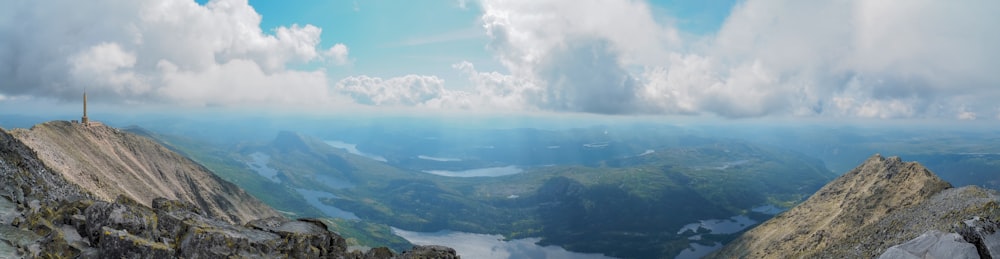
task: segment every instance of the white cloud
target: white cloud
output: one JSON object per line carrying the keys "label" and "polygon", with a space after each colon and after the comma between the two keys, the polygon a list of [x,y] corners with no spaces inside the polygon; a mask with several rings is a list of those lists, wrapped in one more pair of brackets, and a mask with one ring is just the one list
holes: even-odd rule
{"label": "white cloud", "polygon": [[424,105],[431,100],[438,99],[448,95],[448,91],[444,89],[444,80],[434,76],[406,75],[406,76],[383,79],[378,77],[360,76],[355,76],[344,78],[336,84],[336,89],[353,97],[355,101],[362,104],[382,106],[407,106]]}
{"label": "white cloud", "polygon": [[453,68],[460,71],[466,75],[468,80],[474,87],[468,91],[458,90],[452,90],[445,87],[445,81],[435,76],[415,75],[407,75],[398,77],[386,78],[363,76],[354,76],[345,78],[336,83],[334,89],[338,92],[351,97],[355,102],[366,105],[392,107],[419,107],[437,109],[460,110],[488,110],[519,111],[530,110],[531,104],[536,101],[541,91],[529,81],[514,76],[506,75],[495,72],[478,72],[470,62],[461,62],[453,65]]}
{"label": "white cloud", "polygon": [[679,40],[674,29],[657,24],[645,3],[634,1],[617,1],[588,0],[584,1],[483,1],[483,25],[491,40],[489,47],[512,75],[532,84],[543,86],[540,98],[533,101],[532,105],[547,109],[604,113],[621,113],[634,111],[636,80],[627,70],[627,66],[655,62],[667,54],[663,47],[677,44]]}
{"label": "white cloud", "polygon": [[957,115],[956,113],[956,118],[960,120],[976,120],[977,118],[977,113],[973,112],[968,109],[963,104],[958,110]]}
{"label": "white cloud", "polygon": [[162,77],[161,86],[155,91],[155,95],[186,106],[231,106],[235,105],[252,107],[271,106],[309,106],[322,105],[338,100],[336,95],[328,93],[326,76],[320,71],[284,71],[280,73],[267,73],[253,61],[244,59],[237,59],[213,66],[209,70],[199,71],[182,70],[172,63],[164,61],[159,64],[159,71]]}
{"label": "white cloud", "polygon": [[102,85],[107,89],[119,94],[145,94],[150,88],[134,73],[133,69],[136,63],[136,58],[134,54],[125,52],[117,43],[100,43],[69,58],[69,72],[71,80],[87,85]]}
{"label": "white cloud", "polygon": [[507,75],[496,72],[479,72],[472,63],[465,61],[453,65],[454,68],[464,73],[468,77],[468,81],[474,86],[472,93],[463,94],[468,100],[470,109],[475,104],[480,108],[489,108],[507,110],[525,110],[532,106],[532,104],[540,102],[540,98],[542,90],[529,80],[511,75]]}
{"label": "white cloud", "polygon": [[348,48],[346,45],[337,43],[326,51],[324,53],[325,56],[333,60],[337,65],[342,65],[350,63],[348,56]]}
{"label": "white cloud", "polygon": [[[709,58],[733,65],[758,63],[777,74],[779,80],[770,86],[793,100],[788,107],[775,109],[764,114],[793,112],[804,107],[815,107],[815,113],[867,117],[901,117],[948,116],[928,107],[945,106],[973,95],[982,95],[978,101],[983,102],[1000,96],[995,86],[1000,84],[1000,76],[989,69],[1000,64],[1000,53],[992,47],[1000,43],[990,24],[1000,23],[1000,18],[991,14],[1000,11],[1000,4],[986,1],[972,1],[960,3],[948,3],[933,1],[882,1],[812,2],[759,0],[746,2],[736,7],[718,34],[711,50],[705,53]],[[845,106],[845,100],[850,100],[856,106]]]}
{"label": "white cloud", "polygon": [[[998,108],[993,101],[1000,98],[1000,74],[994,71],[1000,64],[1000,35],[992,28],[1000,22],[1000,1],[969,1],[958,3],[934,1],[860,1],[810,2],[783,0],[751,0],[738,3],[717,33],[698,39],[682,39],[670,24],[657,23],[646,4],[636,1],[516,1],[484,0],[482,22],[492,40],[488,47],[511,75],[541,91],[541,98],[527,100],[526,106],[546,109],[609,113],[628,113],[715,114],[727,117],[750,117],[775,115],[892,118],[929,117],[953,117],[956,111],[939,107],[954,107],[954,103],[973,103],[972,107]],[[988,110],[962,111],[966,118]]]}
{"label": "white cloud", "polygon": [[975,120],[977,117],[976,113],[968,111],[961,111],[957,116],[958,119],[963,120]]}
{"label": "white cloud", "polygon": [[316,62],[349,63],[347,45],[336,44],[325,50],[319,48],[321,29],[312,25],[294,25],[279,27],[266,32],[260,28],[261,16],[244,0],[214,0],[203,6],[187,0],[154,1],[150,0],[128,1],[101,0],[97,1],[17,1],[4,7],[16,18],[0,20],[0,79],[0,92],[10,95],[29,95],[74,100],[84,88],[103,99],[129,103],[181,103],[187,105],[280,105],[284,104],[322,105],[338,98],[328,93],[328,83],[324,71],[297,71],[286,68],[290,64]]}

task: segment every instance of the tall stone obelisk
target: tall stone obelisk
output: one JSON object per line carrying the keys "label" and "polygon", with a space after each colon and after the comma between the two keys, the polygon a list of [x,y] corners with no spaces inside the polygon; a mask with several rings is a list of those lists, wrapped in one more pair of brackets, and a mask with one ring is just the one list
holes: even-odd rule
{"label": "tall stone obelisk", "polygon": [[83,96],[83,115],[81,119],[81,124],[86,125],[84,126],[89,125],[89,120],[87,114],[87,96],[86,91],[84,91]]}

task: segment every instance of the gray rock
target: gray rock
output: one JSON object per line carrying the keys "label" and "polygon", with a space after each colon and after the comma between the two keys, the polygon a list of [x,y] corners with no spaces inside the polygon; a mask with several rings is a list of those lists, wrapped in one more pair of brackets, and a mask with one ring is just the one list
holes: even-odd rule
{"label": "gray rock", "polygon": [[99,256],[105,258],[147,258],[151,259],[158,258],[168,258],[174,256],[174,250],[169,246],[162,243],[158,243],[142,237],[130,234],[125,231],[112,229],[108,227],[102,227],[98,237],[98,252]]}
{"label": "gray rock", "polygon": [[983,257],[1000,258],[1000,234],[997,229],[1000,229],[1000,225],[997,221],[981,218],[977,216],[964,221],[956,227],[957,232],[967,241],[976,245],[979,255]]}
{"label": "gray rock", "polygon": [[946,233],[934,230],[931,230],[905,243],[890,247],[878,259],[908,259],[912,258],[916,259],[937,258],[980,258],[975,245],[965,241],[962,236],[956,233]]}
{"label": "gray rock", "polygon": [[940,237],[937,243],[929,249],[926,258],[976,258],[979,256],[975,251],[975,245],[965,242],[962,237],[956,233],[948,233]]}
{"label": "gray rock", "polygon": [[456,259],[460,258],[457,253],[453,248],[435,245],[430,245],[424,246],[416,245],[409,251],[404,251],[400,256],[401,258],[408,259],[423,259],[427,258],[450,259]]}
{"label": "gray rock", "polygon": [[910,252],[895,246],[893,246],[886,250],[887,251],[877,258],[882,259],[923,259],[923,258],[914,254]]}
{"label": "gray rock", "polygon": [[392,252],[392,251],[387,248],[383,247],[378,247],[380,248],[373,248],[367,251],[363,256],[357,258],[377,259],[388,258],[394,258],[395,256]]}
{"label": "gray rock", "polygon": [[185,258],[212,258],[236,256],[246,258],[254,258],[277,257],[276,250],[281,237],[270,233],[239,228],[225,227],[221,228],[203,225],[204,226],[192,226],[189,231],[182,236],[178,246],[178,256]]}
{"label": "gray rock", "polygon": [[37,243],[43,238],[33,232],[7,225],[0,225],[0,238],[4,244],[10,244],[14,250],[19,250],[21,251],[11,251],[24,256],[33,257],[38,256],[41,249]]}
{"label": "gray rock", "polygon": [[[86,232],[88,236],[95,239],[100,236],[103,227],[107,227],[112,229],[125,231],[130,234],[141,236],[147,239],[151,239],[156,236],[157,221],[155,213],[151,209],[139,206],[122,203],[96,202],[84,210],[84,216],[87,222]],[[92,239],[91,242],[97,241]]]}
{"label": "gray rock", "polygon": [[[330,232],[325,224],[318,220],[307,219],[303,219],[291,221],[283,218],[272,217],[265,219],[254,221],[247,224],[255,228],[279,235],[285,242],[279,247],[279,250],[294,257],[316,257],[329,256],[335,254],[342,254],[347,250],[346,240]],[[266,222],[266,224],[253,224],[256,222]]]}

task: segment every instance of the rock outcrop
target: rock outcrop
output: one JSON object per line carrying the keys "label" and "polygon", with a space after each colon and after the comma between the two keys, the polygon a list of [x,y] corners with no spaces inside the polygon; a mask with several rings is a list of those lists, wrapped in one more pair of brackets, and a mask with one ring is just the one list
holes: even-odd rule
{"label": "rock outcrop", "polygon": [[911,258],[915,259],[928,258],[978,258],[979,256],[976,250],[976,246],[965,241],[961,235],[954,233],[945,233],[935,230],[931,230],[908,242],[891,247],[884,253],[877,258],[882,259],[894,259]]}
{"label": "rock outcrop", "polygon": [[[330,231],[324,221],[315,219],[288,220],[230,183],[220,180],[203,168],[146,139],[101,126],[82,127],[81,125],[56,122],[37,126],[31,132],[23,131],[12,134],[0,128],[0,258],[318,258],[458,258],[453,249],[434,246],[419,246],[398,255],[383,247],[364,252],[348,252],[344,238]],[[136,195],[141,189],[135,189],[114,181],[113,175],[89,171],[106,169],[135,177],[152,174],[141,182],[126,182],[148,187],[179,184],[184,192],[174,194],[194,201],[155,197],[144,203],[134,197],[152,197],[147,193]],[[101,188],[118,188],[118,195],[111,199],[95,194]],[[90,169],[81,171],[69,167],[54,171],[51,166],[83,166]],[[185,170],[192,168],[201,169],[187,175]],[[250,219],[242,225],[232,223]],[[47,134],[65,134],[69,136],[51,136]],[[172,168],[168,163],[182,163]],[[185,179],[178,183],[168,183],[178,179]],[[233,214],[225,210],[235,208]],[[105,184],[99,188],[92,184]]]}
{"label": "rock outcrop", "polygon": [[[998,218],[997,204],[1000,198],[996,192],[972,186],[953,188],[917,162],[904,162],[897,157],[885,158],[876,154],[861,165],[825,186],[803,203],[750,230],[711,256],[721,258],[874,258],[889,252],[889,256],[908,254],[931,255],[941,253],[962,253],[963,249],[975,246],[970,242],[955,239],[958,223],[977,217]],[[901,245],[894,249],[889,248],[895,245]]]}
{"label": "rock outcrop", "polygon": [[36,125],[29,130],[17,129],[10,131],[12,135],[34,151],[39,159],[52,171],[87,190],[98,200],[111,201],[120,195],[124,195],[148,207],[155,198],[163,197],[173,200],[179,200],[196,205],[206,215],[236,224],[240,224],[261,218],[279,216],[279,213],[233,184],[221,179],[202,166],[147,138],[99,124],[87,125],[62,121],[54,121]]}
{"label": "rock outcrop", "polygon": [[975,217],[954,226],[956,233],[945,233],[935,230],[928,231],[914,239],[904,243],[890,247],[878,259],[908,259],[937,258],[1000,258],[1000,224],[996,221]]}
{"label": "rock outcrop", "polygon": [[38,235],[38,249],[22,251],[28,256],[66,258],[311,258],[458,258],[453,249],[439,246],[416,246],[413,250],[397,255],[385,248],[376,248],[366,253],[349,252],[344,238],[329,231],[323,220],[311,219],[288,220],[279,216],[251,221],[244,226],[235,226],[223,221],[205,217],[195,206],[182,202],[160,198],[153,200],[153,208],[146,207],[124,196],[120,196],[115,202],[84,200],[69,202],[61,202],[54,208],[47,207],[40,213],[28,213],[23,220],[15,222],[15,227],[33,228]]}

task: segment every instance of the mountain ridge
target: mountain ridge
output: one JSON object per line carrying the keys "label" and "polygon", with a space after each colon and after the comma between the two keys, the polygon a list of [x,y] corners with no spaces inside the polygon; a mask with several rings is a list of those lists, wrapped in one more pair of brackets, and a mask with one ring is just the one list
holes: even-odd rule
{"label": "mountain ridge", "polygon": [[904,162],[898,157],[886,158],[876,154],[857,167],[829,183],[799,205],[749,230],[708,257],[721,258],[841,258],[878,257],[890,247],[915,238],[928,231],[953,232],[960,227],[956,224],[975,217],[997,218],[996,204],[1000,197],[995,191],[986,190],[973,186],[954,188],[917,162]]}
{"label": "mountain ridge", "polygon": [[233,184],[223,180],[201,165],[168,149],[149,139],[132,133],[101,125],[90,125],[76,124],[64,121],[53,121],[36,125],[29,129],[13,129],[11,134],[37,152],[40,160],[53,170],[92,193],[100,200],[111,201],[122,194],[146,206],[151,206],[153,199],[160,197],[188,202],[195,205],[208,214],[231,223],[242,224],[256,219],[279,216],[280,214]]}

